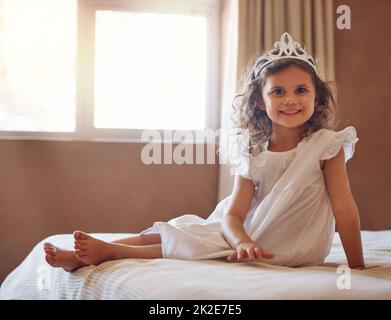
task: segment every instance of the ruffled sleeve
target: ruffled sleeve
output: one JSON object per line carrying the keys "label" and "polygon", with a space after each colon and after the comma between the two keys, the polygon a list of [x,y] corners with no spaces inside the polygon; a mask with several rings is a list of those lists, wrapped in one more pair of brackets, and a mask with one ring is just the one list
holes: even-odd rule
{"label": "ruffled sleeve", "polygon": [[241,147],[235,147],[231,149],[229,159],[230,168],[232,176],[233,175],[239,175],[247,179],[252,180],[250,164],[251,158],[251,154],[246,150],[245,150]]}
{"label": "ruffled sleeve", "polygon": [[354,153],[355,149],[355,145],[359,139],[357,138],[357,134],[355,128],[350,126],[338,132],[334,131],[329,131],[329,140],[325,143],[325,147],[321,155],[320,160],[326,160],[332,158],[337,155],[342,146],[344,151],[345,157],[345,163],[350,159],[351,159]]}
{"label": "ruffled sleeve", "polygon": [[235,175],[239,175],[247,179],[252,180],[252,177],[250,167],[250,156],[248,156],[242,155],[239,163],[231,166],[231,173]]}
{"label": "ruffled sleeve", "polygon": [[219,151],[220,163],[227,164],[229,165],[231,175],[238,175],[242,176],[247,179],[252,180],[250,164],[252,157],[248,150],[248,142],[241,137],[239,137],[230,140],[228,144],[220,148]]}

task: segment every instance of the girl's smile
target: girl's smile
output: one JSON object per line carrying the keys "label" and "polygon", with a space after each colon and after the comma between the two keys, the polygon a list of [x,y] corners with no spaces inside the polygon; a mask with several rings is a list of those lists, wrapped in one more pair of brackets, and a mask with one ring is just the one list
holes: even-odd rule
{"label": "girl's smile", "polygon": [[297,114],[301,113],[302,109],[297,109],[299,110],[289,111],[280,111],[281,113],[285,115],[290,116],[299,115]]}

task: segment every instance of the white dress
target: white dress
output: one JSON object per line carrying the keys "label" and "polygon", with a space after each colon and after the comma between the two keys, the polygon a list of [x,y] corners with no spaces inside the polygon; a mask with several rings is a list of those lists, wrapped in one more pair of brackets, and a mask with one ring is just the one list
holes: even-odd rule
{"label": "white dress", "polygon": [[[247,233],[259,246],[275,254],[274,258],[263,260],[267,263],[292,267],[317,265],[322,263],[330,251],[335,229],[335,223],[325,183],[323,172],[320,167],[320,160],[332,159],[343,146],[346,162],[353,156],[355,144],[358,140],[355,128],[348,127],[338,132],[326,129],[321,129],[305,138],[293,149],[285,152],[274,152],[267,150],[267,142],[263,147],[264,151],[254,156],[250,155],[246,165],[241,166],[239,174],[252,181],[257,186],[248,215],[245,220],[244,226]],[[168,258],[193,260],[227,257],[233,250],[223,236],[221,225],[222,218],[229,205],[230,195],[220,202],[206,220],[196,215],[188,214],[178,217],[167,222],[156,222],[141,234],[159,233],[161,237],[163,258]]]}

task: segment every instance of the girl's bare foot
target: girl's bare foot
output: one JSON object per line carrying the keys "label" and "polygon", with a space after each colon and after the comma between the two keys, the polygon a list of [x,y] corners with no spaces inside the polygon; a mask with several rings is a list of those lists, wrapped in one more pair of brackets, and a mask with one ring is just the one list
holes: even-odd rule
{"label": "girl's bare foot", "polygon": [[63,268],[66,272],[71,272],[82,266],[88,265],[78,259],[74,251],[67,250],[59,248],[50,243],[44,243],[44,250],[46,254],[45,259],[47,263],[54,267],[59,267]]}
{"label": "girl's bare foot", "polygon": [[95,238],[81,231],[74,231],[75,247],[75,252],[78,259],[83,262],[90,265],[97,265],[103,262],[114,259],[114,244],[103,241]]}

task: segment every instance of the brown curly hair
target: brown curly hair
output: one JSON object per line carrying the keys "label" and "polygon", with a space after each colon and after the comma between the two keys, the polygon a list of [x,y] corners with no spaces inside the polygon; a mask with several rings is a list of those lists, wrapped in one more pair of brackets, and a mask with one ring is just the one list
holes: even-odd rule
{"label": "brown curly hair", "polygon": [[330,87],[332,83],[321,80],[311,66],[305,62],[297,59],[286,58],[275,61],[264,67],[258,75],[255,74],[258,65],[265,62],[261,60],[254,64],[250,64],[250,68],[245,74],[242,79],[243,84],[238,95],[233,98],[233,106],[234,112],[230,115],[240,135],[242,130],[248,130],[249,138],[249,151],[251,151],[254,145],[258,145],[267,141],[270,137],[272,133],[272,123],[266,112],[258,109],[257,106],[258,102],[263,102],[262,95],[262,91],[268,77],[281,71],[282,70],[294,65],[309,73],[313,82],[316,93],[316,103],[313,114],[309,120],[304,124],[304,129],[302,138],[322,128],[335,129],[335,101]]}

